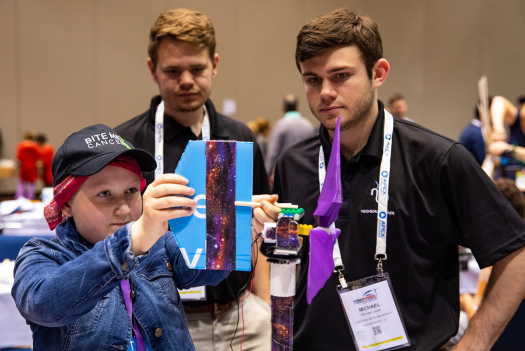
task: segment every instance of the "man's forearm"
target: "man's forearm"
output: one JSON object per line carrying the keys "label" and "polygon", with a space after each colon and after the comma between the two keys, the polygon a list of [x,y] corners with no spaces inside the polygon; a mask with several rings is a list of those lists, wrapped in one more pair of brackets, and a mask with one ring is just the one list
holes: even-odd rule
{"label": "man's forearm", "polygon": [[525,250],[521,249],[500,260],[495,264],[482,302],[477,312],[471,320],[467,329],[462,339],[454,349],[454,351],[473,350],[490,350],[492,346],[496,341],[513,315],[522,300],[525,293]]}
{"label": "man's forearm", "polygon": [[[253,284],[253,293],[266,302],[270,304],[270,267],[269,262],[267,262],[266,256],[259,252],[257,259],[257,263],[255,267],[255,274]],[[252,262],[255,263],[255,256],[252,252]]]}

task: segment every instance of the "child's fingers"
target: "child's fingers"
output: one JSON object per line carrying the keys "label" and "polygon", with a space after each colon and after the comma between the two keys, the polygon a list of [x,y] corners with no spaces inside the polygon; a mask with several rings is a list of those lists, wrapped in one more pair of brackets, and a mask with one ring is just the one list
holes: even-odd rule
{"label": "child's fingers", "polygon": [[176,207],[196,207],[196,201],[192,199],[186,197],[180,196],[166,196],[164,197],[151,199],[149,205],[151,209],[157,210],[161,210],[168,209]]}
{"label": "child's fingers", "polygon": [[180,195],[191,196],[195,194],[195,189],[191,188],[184,185],[175,184],[163,183],[151,189],[149,195],[154,198],[160,198],[172,195]]}
{"label": "child's fingers", "polygon": [[159,177],[155,179],[155,181],[151,184],[154,188],[155,187],[161,184],[168,183],[187,185],[188,183],[188,179],[180,175],[178,175],[171,173],[166,173],[164,174],[163,174]]}

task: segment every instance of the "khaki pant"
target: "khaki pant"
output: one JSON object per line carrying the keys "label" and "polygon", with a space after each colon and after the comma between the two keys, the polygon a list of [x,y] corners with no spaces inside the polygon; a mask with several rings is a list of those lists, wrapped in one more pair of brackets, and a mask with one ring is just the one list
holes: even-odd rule
{"label": "khaki pant", "polygon": [[[210,313],[187,313],[187,318],[189,331],[197,351],[226,351],[230,350],[230,343],[236,328],[238,315],[237,312],[239,307],[239,322],[236,335],[233,344],[233,350],[238,351],[240,347],[242,332],[242,311],[237,303],[234,303],[231,308],[214,316]],[[251,295],[243,301],[244,317],[244,335],[242,347],[243,351],[271,351],[271,312],[270,305],[265,302],[254,294],[249,294]]]}

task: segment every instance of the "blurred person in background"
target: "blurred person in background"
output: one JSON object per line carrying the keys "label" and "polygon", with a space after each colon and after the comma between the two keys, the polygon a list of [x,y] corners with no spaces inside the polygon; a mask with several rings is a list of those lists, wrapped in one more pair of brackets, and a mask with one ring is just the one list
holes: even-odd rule
{"label": "blurred person in background", "polygon": [[395,93],[390,97],[387,109],[395,118],[397,118],[407,120],[413,122],[413,120],[407,117],[406,113],[408,109],[407,104],[405,97],[401,94],[399,93]]}
{"label": "blurred person in background", "polygon": [[[474,117],[471,121],[469,125],[461,132],[460,138],[460,142],[467,150],[471,152],[476,159],[481,166],[485,158],[486,152],[486,146],[483,137],[481,127],[482,129],[482,123],[480,119],[479,111],[477,105],[474,108]],[[491,105],[493,98],[489,96],[489,109]]]}
{"label": "blurred person in background", "polygon": [[[502,154],[503,142],[520,147],[525,147],[525,106],[521,105],[517,108],[507,99],[501,96],[494,96],[490,108],[490,115],[493,126],[492,141],[489,152],[494,155]],[[523,172],[522,164],[516,159],[515,155],[510,159],[503,154],[501,166],[498,170],[496,178],[505,177],[512,179],[517,179]],[[505,126],[508,126],[509,134],[507,134],[507,130]]]}
{"label": "blurred person in background", "polygon": [[266,160],[268,145],[267,140],[269,135],[270,129],[268,120],[261,116],[254,120],[247,123],[247,125],[255,136],[263,157]]}
{"label": "blurred person in background", "polygon": [[24,197],[31,200],[34,199],[34,182],[38,179],[37,162],[40,156],[38,145],[33,141],[34,135],[31,131],[26,131],[24,135],[24,139],[17,147],[17,160],[19,161],[20,177],[15,196],[15,200],[21,197]]}
{"label": "blurred person in background", "polygon": [[[519,98],[520,105],[517,109],[509,100],[501,96],[494,96],[490,108],[490,113],[493,125],[492,141],[506,141],[510,144],[514,144],[521,147],[525,147],[525,106]],[[510,130],[510,135],[508,136],[504,125],[508,125]]]}
{"label": "blurred person in background", "polygon": [[54,150],[52,146],[47,142],[47,138],[45,134],[39,133],[36,139],[39,147],[40,159],[42,160],[43,170],[42,178],[46,187],[52,187],[53,185],[52,167],[52,163],[54,155]]}
{"label": "blurred person in background", "polygon": [[[516,350],[520,350],[525,343],[525,334],[522,330],[525,325],[525,300],[522,301],[517,310],[490,351]],[[459,340],[469,321],[474,315],[483,298],[484,293],[492,271],[492,267],[487,267],[480,272],[478,283],[478,292],[473,296],[469,294],[462,294],[460,297],[460,308],[465,314],[467,318],[460,318],[460,332],[454,339]],[[513,180],[506,178],[499,178],[494,182],[497,188],[511,204],[521,218],[525,218],[525,198],[522,192],[518,189]]]}
{"label": "blurred person in background", "polygon": [[268,150],[268,155],[265,160],[266,171],[270,177],[273,174],[276,163],[279,157],[287,147],[307,138],[313,134],[314,128],[311,122],[297,111],[298,101],[294,95],[288,93],[283,102],[283,108],[284,116],[277,121],[274,126],[271,135]]}

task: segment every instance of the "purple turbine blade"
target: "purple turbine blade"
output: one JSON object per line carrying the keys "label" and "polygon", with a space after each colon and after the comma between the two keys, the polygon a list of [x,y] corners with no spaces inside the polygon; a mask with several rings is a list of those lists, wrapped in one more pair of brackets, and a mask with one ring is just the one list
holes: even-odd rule
{"label": "purple turbine blade", "polygon": [[331,275],[334,269],[333,251],[336,240],[340,234],[340,229],[334,228],[336,229],[330,228],[330,235],[323,228],[314,228],[309,231],[310,251],[308,271],[307,294],[307,300],[308,304],[311,304],[312,300],[323,286]]}
{"label": "purple turbine blade", "polygon": [[314,214],[314,216],[319,226],[327,228],[337,219],[339,210],[342,205],[341,165],[340,154],[340,122],[341,118],[339,115],[332,145],[330,158],[323,187],[318,202],[318,206]]}

